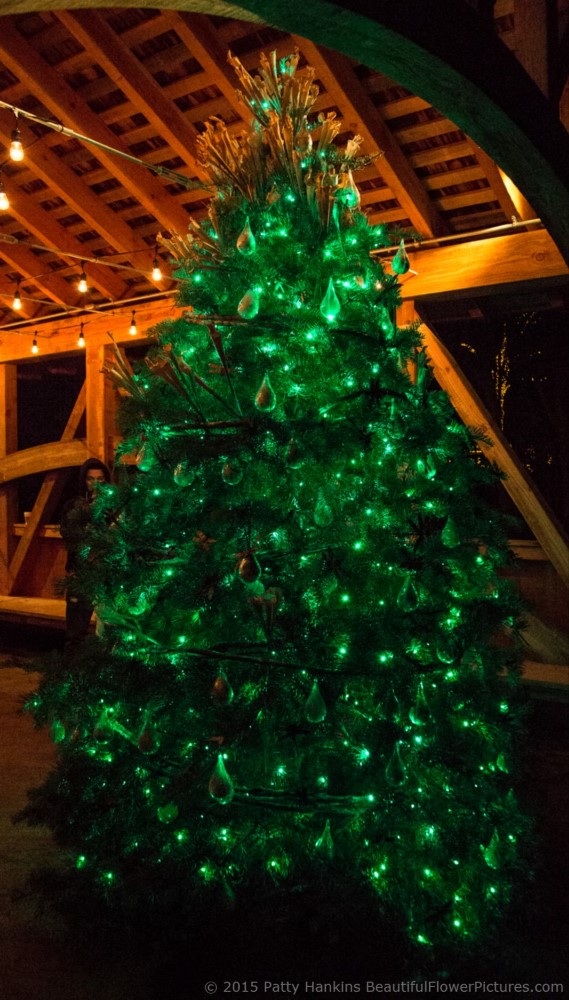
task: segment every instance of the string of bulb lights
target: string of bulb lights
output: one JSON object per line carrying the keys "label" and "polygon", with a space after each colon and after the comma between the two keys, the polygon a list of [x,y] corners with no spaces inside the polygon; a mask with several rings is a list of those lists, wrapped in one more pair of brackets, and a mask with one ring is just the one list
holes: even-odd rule
{"label": "string of bulb lights", "polygon": [[[19,124],[20,115],[70,137],[98,147],[136,163],[157,174],[188,188],[204,188],[205,184],[192,181],[176,171],[158,165],[146,163],[145,161],[67,128],[57,122],[52,121],[0,100],[0,108],[11,110],[15,117],[15,125],[12,130],[9,151],[9,159],[15,163],[21,163],[25,158],[25,151]],[[30,248],[50,251],[64,257],[70,257],[82,264],[76,287],[79,294],[87,294],[89,290],[88,280],[84,265],[89,264],[148,275],[147,270],[113,260],[89,257],[62,251],[55,247],[4,237],[0,233],[0,241],[22,244]],[[157,245],[155,245],[152,268],[149,276],[156,284],[164,279]],[[21,312],[23,305],[21,290],[21,279],[18,275],[11,305],[12,310],[17,313]],[[0,166],[0,212],[8,211],[11,206],[2,176],[3,162]],[[128,332],[132,336],[137,336],[136,312],[133,308]],[[80,332],[77,343],[78,347],[85,347],[86,341],[83,320],[80,325]],[[38,333],[36,329],[32,342],[31,354],[39,354]],[[168,276],[169,280],[176,282],[181,279]],[[90,311],[98,312],[95,306]]]}

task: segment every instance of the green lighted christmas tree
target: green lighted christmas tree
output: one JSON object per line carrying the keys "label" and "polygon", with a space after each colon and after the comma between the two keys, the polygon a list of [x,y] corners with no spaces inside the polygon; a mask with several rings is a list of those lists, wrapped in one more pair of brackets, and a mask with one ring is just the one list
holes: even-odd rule
{"label": "green lighted christmas tree", "polygon": [[[216,188],[207,221],[165,242],[177,264],[183,316],[158,326],[148,356],[133,376],[118,357],[108,373],[123,395],[120,414],[124,453],[137,453],[137,473],[98,489],[92,526],[82,549],[81,584],[94,599],[103,630],[70,661],[48,673],[31,706],[38,722],[51,724],[60,760],[45,786],[34,793],[27,818],[49,824],[74,858],[73,880],[119,907],[210,907],[255,896],[283,898],[295,890],[337,884],[399,920],[414,945],[470,947],[504,910],[517,876],[524,823],[512,789],[512,691],[516,683],[517,600],[499,571],[509,557],[503,526],[484,498],[498,474],[479,459],[472,432],[460,424],[430,376],[417,327],[396,328],[397,276],[409,267],[400,235],[367,223],[351,173],[370,160],[358,155],[359,137],[337,146],[338,121],[311,113],[317,94],[310,69],[297,75],[297,58],[264,61],[256,78],[232,60],[254,120],[250,133],[236,138],[217,120],[200,136],[200,150]],[[372,251],[392,243],[398,250],[387,272]]]}

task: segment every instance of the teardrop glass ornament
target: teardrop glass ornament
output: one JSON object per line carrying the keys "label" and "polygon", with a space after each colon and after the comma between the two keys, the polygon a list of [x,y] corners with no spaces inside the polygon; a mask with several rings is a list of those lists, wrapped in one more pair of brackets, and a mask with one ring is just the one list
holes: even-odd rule
{"label": "teardrop glass ornament", "polygon": [[430,710],[425,695],[423,683],[424,682],[420,681],[418,687],[415,703],[409,711],[409,716],[410,720],[414,725],[421,726],[425,725],[431,717]]}
{"label": "teardrop glass ornament", "polygon": [[386,767],[385,774],[386,780],[393,786],[403,785],[407,778],[407,773],[400,749],[402,741],[398,741],[396,744],[389,762]]}
{"label": "teardrop glass ornament", "polygon": [[245,294],[240,301],[237,307],[237,311],[240,316],[245,319],[252,319],[258,314],[260,305],[259,295],[254,289],[250,289]]}
{"label": "teardrop glass ornament", "polygon": [[397,607],[404,612],[412,612],[418,607],[419,601],[419,595],[414,581],[412,576],[408,575],[396,599]]}
{"label": "teardrop glass ornament", "polygon": [[316,525],[323,528],[331,525],[334,519],[333,512],[329,505],[327,503],[322,493],[320,493],[318,499],[314,512],[313,518]]}
{"label": "teardrop glass ornament", "polygon": [[137,743],[140,750],[145,753],[150,753],[154,750],[156,745],[153,734],[149,726],[145,726],[139,735]]}
{"label": "teardrop glass ornament", "polygon": [[289,442],[285,454],[285,461],[287,466],[291,469],[297,469],[301,467],[303,463],[302,453],[294,436]]}
{"label": "teardrop glass ornament", "polygon": [[238,237],[236,242],[236,246],[240,253],[248,256],[253,254],[256,249],[256,241],[251,228],[249,218],[247,218],[245,225]]}
{"label": "teardrop glass ornament", "polygon": [[66,734],[66,730],[64,725],[59,719],[55,719],[52,724],[51,729],[51,737],[53,742],[56,743],[62,742],[65,738]]}
{"label": "teardrop glass ornament", "polygon": [[311,723],[316,724],[323,722],[326,717],[327,711],[326,705],[319,688],[318,680],[314,680],[311,691],[304,705],[304,715],[307,721]]}
{"label": "teardrop glass ornament", "polygon": [[338,588],[338,578],[332,571],[323,577],[321,581],[321,586],[322,592],[325,598],[330,598]]}
{"label": "teardrop glass ornament", "polygon": [[455,522],[451,516],[449,515],[441,533],[441,539],[444,545],[449,548],[456,548],[460,543],[460,536]]}
{"label": "teardrop glass ornament", "polygon": [[208,785],[209,794],[221,805],[229,804],[234,797],[235,791],[232,781],[226,769],[223,755],[219,754],[217,760],[216,766],[210,778]]}
{"label": "teardrop glass ornament", "polygon": [[483,849],[483,854],[486,864],[493,869],[497,869],[500,865],[501,845],[500,837],[497,829],[495,827],[489,844]]}
{"label": "teardrop glass ornament", "polygon": [[196,474],[195,468],[185,460],[178,463],[174,469],[173,476],[175,484],[181,488],[189,485],[194,481]]}
{"label": "teardrop glass ornament", "polygon": [[277,398],[270,381],[269,377],[266,373],[255,397],[255,405],[258,410],[266,413],[271,412],[275,409],[277,402]]}
{"label": "teardrop glass ornament", "polygon": [[211,695],[214,702],[219,705],[230,705],[234,696],[234,691],[225,674],[221,670],[213,682]]}
{"label": "teardrop glass ornament", "polygon": [[468,647],[463,654],[461,658],[461,665],[467,670],[480,675],[484,669],[484,662],[481,653],[472,647]]}
{"label": "teardrop glass ornament", "polygon": [[141,447],[136,456],[136,464],[139,469],[144,472],[148,471],[156,464],[157,460],[153,451],[148,442],[144,442]]}
{"label": "teardrop glass ornament", "polygon": [[387,691],[384,699],[377,703],[377,711],[380,718],[389,720],[397,724],[400,721],[402,714],[401,704],[392,686],[390,686]]}
{"label": "teardrop glass ornament", "polygon": [[112,731],[109,722],[107,709],[105,706],[101,711],[92,734],[94,739],[98,741],[103,742],[110,738]]}
{"label": "teardrop glass ornament", "polygon": [[329,817],[326,821],[323,831],[316,841],[314,846],[317,853],[323,858],[330,860],[334,857],[334,844]]}
{"label": "teardrop glass ornament", "polygon": [[436,642],[435,649],[437,657],[442,663],[449,664],[453,663],[457,657],[457,653],[455,644],[451,639],[445,638],[441,638]]}
{"label": "teardrop glass ornament", "polygon": [[157,808],[157,817],[160,822],[167,824],[176,819],[178,815],[178,807],[175,802],[170,802]]}
{"label": "teardrop glass ornament", "polygon": [[243,479],[244,471],[241,464],[237,458],[228,458],[223,462],[221,475],[224,482],[230,485],[237,485]]}
{"label": "teardrop glass ornament", "polygon": [[254,553],[248,552],[240,558],[237,567],[238,574],[241,580],[247,584],[251,584],[258,580],[262,572],[261,567]]}
{"label": "teardrop glass ornament", "polygon": [[436,476],[437,472],[437,467],[436,462],[433,455],[430,452],[427,458],[426,464],[427,472],[427,478],[432,479]]}
{"label": "teardrop glass ornament", "polygon": [[327,321],[332,322],[337,318],[341,310],[341,304],[336,293],[332,278],[330,278],[326,293],[320,305],[320,313]]}
{"label": "teardrop glass ornament", "polygon": [[392,269],[395,274],[402,275],[406,273],[410,268],[410,263],[409,258],[405,249],[404,240],[401,239],[399,248],[396,253],[391,263]]}

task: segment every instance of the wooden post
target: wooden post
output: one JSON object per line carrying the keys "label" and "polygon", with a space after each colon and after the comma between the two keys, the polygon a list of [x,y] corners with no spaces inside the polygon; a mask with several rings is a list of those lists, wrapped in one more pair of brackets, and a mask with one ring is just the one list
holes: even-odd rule
{"label": "wooden post", "polygon": [[[0,459],[16,451],[18,446],[17,429],[17,366],[13,364],[0,364],[0,413],[5,415],[4,421],[0,420]],[[9,593],[11,584],[9,565],[15,545],[12,526],[17,518],[17,486],[11,482],[0,487],[0,593],[5,594]]]}
{"label": "wooden post", "polygon": [[115,429],[114,425],[116,404],[114,390],[102,371],[105,360],[112,360],[112,351],[110,345],[95,343],[86,347],[86,445],[89,456],[97,458],[111,466],[114,460],[114,449]]}

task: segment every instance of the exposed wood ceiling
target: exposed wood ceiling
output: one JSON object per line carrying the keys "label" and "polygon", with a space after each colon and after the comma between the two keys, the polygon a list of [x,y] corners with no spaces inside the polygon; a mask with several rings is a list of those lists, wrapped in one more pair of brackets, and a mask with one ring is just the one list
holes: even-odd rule
{"label": "exposed wood ceiling", "polygon": [[[372,223],[382,221],[410,227],[425,238],[470,232],[532,217],[532,209],[509,190],[496,165],[457,127],[426,102],[380,74],[299,37],[260,25],[180,11],[131,8],[106,10],[39,12],[0,17],[0,100],[97,141],[97,147],[21,117],[18,121],[26,153],[23,163],[15,165],[7,155],[15,119],[10,109],[0,109],[1,174],[11,207],[0,214],[0,333],[23,319],[34,322],[62,311],[96,307],[104,303],[134,300],[173,288],[169,278],[154,283],[150,277],[158,232],[185,232],[190,214],[199,218],[208,208],[207,176],[196,156],[196,139],[208,117],[217,116],[238,132],[247,124],[234,90],[235,80],[226,59],[229,49],[254,71],[261,51],[287,54],[298,46],[304,62],[315,66],[321,90],[317,111],[335,110],[344,122],[340,142],[359,132],[365,153],[382,150],[384,155],[357,176],[364,206]],[[509,45],[515,40],[510,4],[503,0],[495,7],[495,27]],[[162,167],[199,183],[190,189],[143,166]],[[19,315],[10,307],[18,280],[23,306]],[[76,286],[83,265],[88,280],[89,292],[81,295]],[[122,158],[102,147],[125,151],[141,163]],[[167,257],[162,253],[163,272],[168,273]],[[115,264],[81,262],[81,257]]]}

